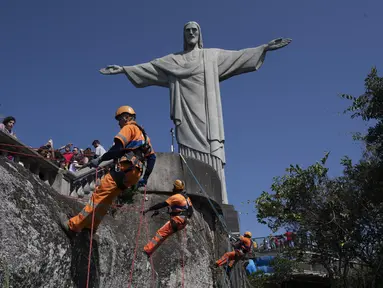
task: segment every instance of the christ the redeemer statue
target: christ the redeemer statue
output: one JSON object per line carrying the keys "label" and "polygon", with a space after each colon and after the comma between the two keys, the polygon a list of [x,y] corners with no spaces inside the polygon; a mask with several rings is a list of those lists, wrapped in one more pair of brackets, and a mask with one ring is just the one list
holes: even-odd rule
{"label": "christ the redeemer statue", "polygon": [[170,116],[176,126],[176,138],[179,148],[179,152],[183,155],[198,159],[211,165],[218,173],[221,179],[222,187],[222,197],[224,205],[228,203],[224,170],[225,162],[224,139],[225,141],[219,82],[240,74],[258,70],[263,63],[266,52],[284,47],[290,43],[292,39],[277,39],[266,44],[253,48],[249,48],[237,51],[232,51],[220,49],[204,49],[203,45],[201,29],[197,22],[187,22],[184,27],[184,48],[182,52],[168,55],[150,62],[131,66],[124,66],[112,65],[99,71],[106,75],[125,74],[135,87],[141,88],[153,85],[169,88],[170,94]]}

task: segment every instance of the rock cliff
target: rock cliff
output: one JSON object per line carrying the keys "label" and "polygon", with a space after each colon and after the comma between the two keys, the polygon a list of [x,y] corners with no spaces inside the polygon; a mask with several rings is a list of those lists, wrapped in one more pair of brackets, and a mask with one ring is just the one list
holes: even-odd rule
{"label": "rock cliff", "polygon": [[[0,157],[0,194],[2,200],[0,204],[0,287],[31,287],[35,288],[44,287],[86,287],[90,239],[87,233],[80,234],[71,242],[58,225],[58,213],[62,212],[73,215],[82,209],[83,204],[74,199],[58,194],[48,185],[20,165]],[[192,220],[185,233],[180,232],[170,238],[157,250],[152,259],[155,272],[141,251],[146,242],[152,237],[157,229],[167,221],[166,215],[161,215],[151,218],[149,212],[140,225],[140,215],[139,210],[142,203],[147,207],[165,199],[166,195],[148,194],[145,202],[143,195],[138,194],[134,198],[134,203],[123,207],[112,214],[105,216],[92,243],[92,252],[90,272],[89,287],[183,287],[208,287],[216,287],[217,280],[213,274],[211,267],[220,252],[215,244],[224,238],[216,231],[214,217],[209,218],[209,213],[202,214],[203,204],[195,201],[196,210]],[[134,260],[134,269],[130,271]]]}

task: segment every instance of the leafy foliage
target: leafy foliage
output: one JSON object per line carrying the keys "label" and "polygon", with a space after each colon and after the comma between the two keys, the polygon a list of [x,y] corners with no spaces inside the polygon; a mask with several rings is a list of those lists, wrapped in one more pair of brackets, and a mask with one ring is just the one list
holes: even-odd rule
{"label": "leafy foliage", "polygon": [[368,133],[363,137],[360,133],[358,138],[366,141],[368,151],[376,152],[382,159],[383,147],[383,77],[379,77],[377,70],[374,66],[365,80],[365,93],[359,97],[355,97],[347,94],[342,94],[341,97],[352,101],[352,105],[343,112],[347,113],[351,113],[351,118],[355,118],[359,117],[366,121],[374,120],[375,124],[368,129]]}
{"label": "leafy foliage", "polygon": [[[354,165],[349,157],[341,158],[341,164],[345,167],[343,175],[331,179],[328,175],[328,169],[325,164],[329,156],[328,151],[321,160],[305,169],[297,165],[291,165],[286,170],[286,175],[275,177],[271,186],[272,192],[263,192],[256,201],[258,222],[266,224],[274,231],[284,227],[296,229],[300,240],[296,249],[292,252],[303,260],[305,250],[310,249],[314,254],[309,261],[320,264],[326,269],[334,287],[377,287],[378,283],[383,283],[383,150],[383,78],[378,77],[377,71],[374,67],[365,80],[365,93],[359,97],[355,97],[345,94],[341,97],[352,101],[351,106],[344,111],[351,114],[351,118],[360,117],[365,121],[373,121],[374,125],[369,128],[366,135],[356,134],[354,139],[363,140],[366,144],[366,151],[360,161]],[[308,236],[315,240],[311,243],[306,240]]]}

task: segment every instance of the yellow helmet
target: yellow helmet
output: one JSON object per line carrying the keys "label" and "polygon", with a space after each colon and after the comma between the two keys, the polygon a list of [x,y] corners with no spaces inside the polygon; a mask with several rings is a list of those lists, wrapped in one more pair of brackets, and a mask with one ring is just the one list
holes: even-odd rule
{"label": "yellow helmet", "polygon": [[251,238],[252,237],[252,233],[250,231],[246,231],[244,234],[244,238],[245,237]]}
{"label": "yellow helmet", "polygon": [[129,106],[122,106],[118,108],[115,115],[115,119],[117,120],[117,119],[121,114],[126,113],[133,115],[137,115],[136,114],[133,108]]}
{"label": "yellow helmet", "polygon": [[185,186],[184,182],[182,180],[176,179],[178,180],[175,180],[173,185],[176,190],[184,190]]}

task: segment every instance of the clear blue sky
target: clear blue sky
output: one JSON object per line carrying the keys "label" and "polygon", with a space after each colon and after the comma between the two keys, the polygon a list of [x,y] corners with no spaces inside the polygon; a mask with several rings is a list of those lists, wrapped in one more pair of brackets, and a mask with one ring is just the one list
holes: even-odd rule
{"label": "clear blue sky", "polygon": [[0,78],[0,113],[17,117],[16,134],[25,143],[37,148],[52,137],[55,147],[71,142],[83,148],[89,147],[93,139],[98,139],[106,146],[111,145],[118,128],[113,117],[116,108],[121,105],[132,105],[138,114],[138,120],[147,130],[157,151],[170,151],[169,129],[174,126],[169,117],[169,97],[167,89],[156,87],[137,89],[122,75],[107,77],[97,71],[108,64],[133,65],[182,50],[182,33],[184,23],[193,19],[201,24],[205,47],[212,48],[238,49],[257,46],[279,37],[288,37],[294,40],[288,47],[268,54],[264,64],[259,71],[235,77],[222,83],[221,87],[225,124],[227,161],[226,176],[230,203],[243,213],[241,217],[241,230],[251,230],[256,237],[270,233],[266,226],[258,224],[251,205],[240,205],[247,200],[254,200],[262,190],[268,190],[274,176],[281,175],[291,162],[306,166],[320,159],[325,151],[332,150],[329,165],[333,176],[341,173],[339,158],[346,154],[355,159],[359,158],[361,150],[359,145],[352,142],[350,132],[365,129],[364,124],[341,114],[347,103],[336,95],[343,92],[357,95],[363,91],[364,78],[374,64],[383,74],[383,39],[381,35],[383,4],[382,0],[294,1],[199,1],[99,1],[50,1],[46,0],[26,1],[0,1],[0,57],[1,61]]}

